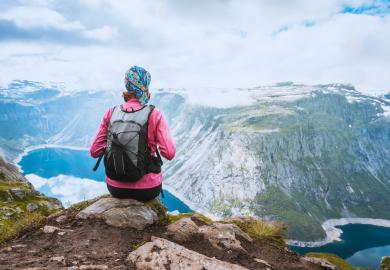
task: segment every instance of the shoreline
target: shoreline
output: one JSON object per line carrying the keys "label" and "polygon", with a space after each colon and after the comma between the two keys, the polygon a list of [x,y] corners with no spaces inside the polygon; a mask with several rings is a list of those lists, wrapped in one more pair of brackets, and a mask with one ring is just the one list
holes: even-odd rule
{"label": "shoreline", "polygon": [[322,228],[325,230],[326,236],[323,240],[317,241],[307,241],[289,240],[287,241],[288,245],[292,246],[307,247],[319,247],[337,241],[341,241],[341,234],[343,233],[342,229],[335,227],[338,226],[342,226],[350,224],[360,224],[371,225],[390,228],[390,220],[383,219],[365,218],[341,218],[339,219],[329,219],[325,221],[321,224]]}

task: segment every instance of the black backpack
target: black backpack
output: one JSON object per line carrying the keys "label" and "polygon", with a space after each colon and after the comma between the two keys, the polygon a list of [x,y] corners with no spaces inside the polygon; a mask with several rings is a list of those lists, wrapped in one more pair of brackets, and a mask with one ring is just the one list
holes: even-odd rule
{"label": "black backpack", "polygon": [[122,106],[118,106],[114,108],[109,124],[107,138],[107,142],[104,154],[98,160],[93,170],[97,170],[101,159],[104,157],[104,162],[106,175],[111,179],[124,182],[136,182],[149,172],[157,173],[161,172],[162,160],[157,148],[156,151],[157,157],[151,156],[148,141],[148,124],[150,115],[155,107],[152,105],[147,105],[138,110],[128,111],[124,110]]}

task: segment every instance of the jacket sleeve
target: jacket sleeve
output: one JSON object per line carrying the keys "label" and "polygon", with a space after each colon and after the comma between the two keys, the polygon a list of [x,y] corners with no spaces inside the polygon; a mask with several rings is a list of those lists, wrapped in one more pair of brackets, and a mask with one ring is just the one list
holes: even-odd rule
{"label": "jacket sleeve", "polygon": [[107,132],[110,119],[112,115],[113,110],[111,107],[105,114],[100,125],[98,130],[94,138],[90,147],[90,155],[94,158],[96,158],[103,154],[106,146],[107,140]]}
{"label": "jacket sleeve", "polygon": [[152,112],[156,114],[156,142],[159,147],[161,155],[168,160],[172,160],[174,158],[176,151],[176,147],[174,142],[171,136],[170,131],[164,116],[163,115],[160,111],[156,109]]}

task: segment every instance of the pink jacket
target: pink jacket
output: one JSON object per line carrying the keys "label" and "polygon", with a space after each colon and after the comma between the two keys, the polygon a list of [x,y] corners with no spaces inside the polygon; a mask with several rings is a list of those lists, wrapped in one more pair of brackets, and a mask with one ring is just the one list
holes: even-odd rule
{"label": "pink jacket", "polygon": [[[157,146],[159,146],[160,152],[163,157],[169,160],[173,159],[175,155],[176,149],[175,145],[169,133],[169,129],[165,119],[160,111],[155,108],[150,115],[148,127],[148,143],[152,154],[154,154]],[[96,158],[103,154],[107,141],[107,133],[110,120],[114,108],[110,108],[105,114],[95,137],[90,148],[90,153],[92,157]],[[134,183],[127,183],[113,180],[107,177],[106,178],[106,182],[111,186],[119,188],[140,189],[147,189],[155,187],[162,183],[162,173],[157,174],[153,173],[149,173],[145,175],[138,181]],[[141,109],[143,107],[136,98],[132,98],[122,105],[124,109],[129,111]]]}

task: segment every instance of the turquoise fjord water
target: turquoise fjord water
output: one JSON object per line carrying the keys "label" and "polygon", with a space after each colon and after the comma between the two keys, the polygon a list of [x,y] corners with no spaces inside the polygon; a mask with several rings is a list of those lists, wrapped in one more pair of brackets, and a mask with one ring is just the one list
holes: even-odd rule
{"label": "turquoise fjord water", "polygon": [[355,267],[361,267],[378,268],[380,264],[380,261],[383,256],[390,256],[390,228],[371,225],[359,224],[350,224],[342,226],[336,226],[342,229],[341,241],[333,242],[320,247],[296,247],[292,246],[289,248],[303,255],[303,254],[310,252],[322,252],[333,253],[345,259]]}
{"label": "turquoise fjord water", "polygon": [[[61,175],[70,176],[73,178],[80,178],[80,182],[84,179],[89,179],[101,182],[105,182],[105,176],[103,163],[95,173],[92,169],[96,161],[90,157],[88,151],[62,148],[43,148],[41,149],[33,150],[23,157],[19,163],[25,175],[33,174],[45,179],[47,179]],[[184,203],[166,190],[164,190],[164,198],[159,197],[167,207],[169,211],[177,211],[181,213],[192,212],[192,210]],[[52,184],[49,186],[43,186],[37,189],[46,195],[53,196],[57,193],[50,191],[50,187],[59,189]],[[72,189],[65,192],[72,192]]]}
{"label": "turquoise fjord water", "polygon": [[[348,260],[351,264],[357,267],[363,267],[378,268],[382,256],[390,256],[390,228],[379,227],[370,225],[352,224],[339,227],[343,230],[342,242],[334,242],[321,247],[311,248],[289,247],[301,254],[309,252],[328,252],[336,254],[343,258]],[[29,175],[33,174],[45,179],[49,179],[61,175],[65,175],[79,178],[79,184],[87,179],[91,179],[102,184],[102,188],[105,188],[103,184],[105,177],[103,165],[102,164],[97,172],[93,172],[92,168],[95,164],[95,160],[90,157],[88,151],[77,150],[62,148],[42,148],[44,149],[33,150],[23,157],[19,163],[25,175]],[[193,211],[184,203],[167,191],[164,191],[165,197],[161,199],[170,211],[187,212]],[[52,196],[57,194],[55,189],[64,188],[63,186],[58,187],[51,183],[49,186],[42,186],[38,189],[45,194]]]}

